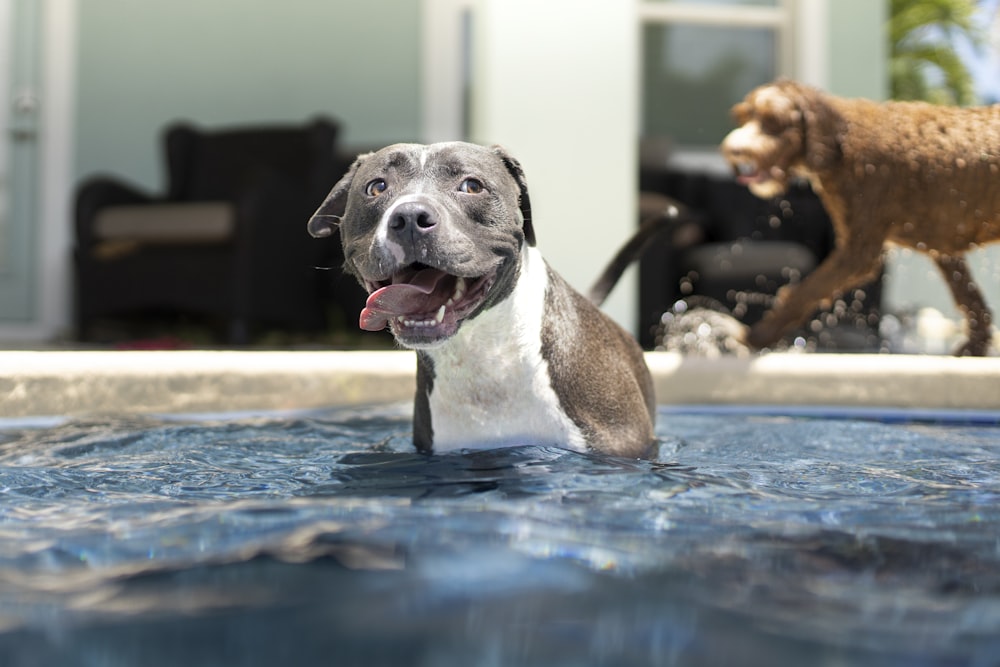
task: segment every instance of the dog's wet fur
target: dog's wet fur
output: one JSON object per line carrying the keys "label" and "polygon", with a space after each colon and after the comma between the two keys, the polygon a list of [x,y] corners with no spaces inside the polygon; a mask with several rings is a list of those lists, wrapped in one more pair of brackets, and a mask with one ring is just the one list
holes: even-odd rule
{"label": "dog's wet fur", "polygon": [[877,102],[861,99],[844,99],[790,80],[781,80],[755,89],[731,110],[738,127],[724,139],[721,149],[739,181],[762,199],[782,195],[791,178],[807,178],[832,220],[837,241],[834,251],[800,283],[781,289],[773,307],[750,330],[746,341],[754,348],[769,347],[835,297],[874,278],[880,271],[885,244],[898,244],[926,254],[937,264],[967,324],[968,339],[955,354],[982,356],[990,349],[993,317],[963,257],[977,247],[1000,240],[1000,107],[959,108],[916,102]]}

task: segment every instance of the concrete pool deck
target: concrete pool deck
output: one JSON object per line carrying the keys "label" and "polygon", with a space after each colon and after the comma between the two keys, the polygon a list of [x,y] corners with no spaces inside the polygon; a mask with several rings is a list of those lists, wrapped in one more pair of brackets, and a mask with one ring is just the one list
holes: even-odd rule
{"label": "concrete pool deck", "polygon": [[[415,355],[407,351],[274,351],[0,351],[0,417],[71,416],[110,414],[227,412],[291,410],[411,400],[414,390]],[[925,355],[846,355],[773,353],[747,358],[706,359],[653,351],[647,355],[660,404],[711,404],[819,406],[945,410],[1000,410],[1000,358],[961,358]]]}

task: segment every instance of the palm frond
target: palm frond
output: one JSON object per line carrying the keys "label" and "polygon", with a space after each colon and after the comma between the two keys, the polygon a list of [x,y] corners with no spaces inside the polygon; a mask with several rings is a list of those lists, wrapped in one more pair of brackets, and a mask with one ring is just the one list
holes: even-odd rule
{"label": "palm frond", "polygon": [[[965,40],[977,50],[985,43],[985,30],[975,23],[976,4],[974,0],[891,0],[889,22],[887,28],[890,45],[890,78],[893,97],[897,99],[917,99],[963,105],[975,103],[976,99],[971,75],[967,66],[958,55],[955,45],[958,40]],[[932,79],[937,79],[940,83],[931,83]]]}

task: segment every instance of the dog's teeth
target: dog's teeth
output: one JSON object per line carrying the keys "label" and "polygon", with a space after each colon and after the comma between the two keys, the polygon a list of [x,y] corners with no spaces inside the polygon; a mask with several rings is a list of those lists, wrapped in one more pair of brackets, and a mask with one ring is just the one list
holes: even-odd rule
{"label": "dog's teeth", "polygon": [[425,328],[434,326],[441,323],[443,321],[444,309],[443,307],[439,310],[439,314],[434,319],[424,320],[410,320],[402,317],[398,317],[397,320],[400,324],[410,328]]}
{"label": "dog's teeth", "polygon": [[447,303],[450,305],[460,300],[464,295],[467,288],[467,284],[465,279],[461,277],[458,277],[453,294]]}

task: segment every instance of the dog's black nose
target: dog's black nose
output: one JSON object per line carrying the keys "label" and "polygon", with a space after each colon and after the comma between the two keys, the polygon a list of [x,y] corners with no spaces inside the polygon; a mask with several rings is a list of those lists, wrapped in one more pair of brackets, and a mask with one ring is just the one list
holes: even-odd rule
{"label": "dog's black nose", "polygon": [[410,234],[415,235],[430,232],[438,223],[436,214],[422,203],[416,202],[407,202],[399,205],[393,212],[388,222],[390,230],[398,234]]}

